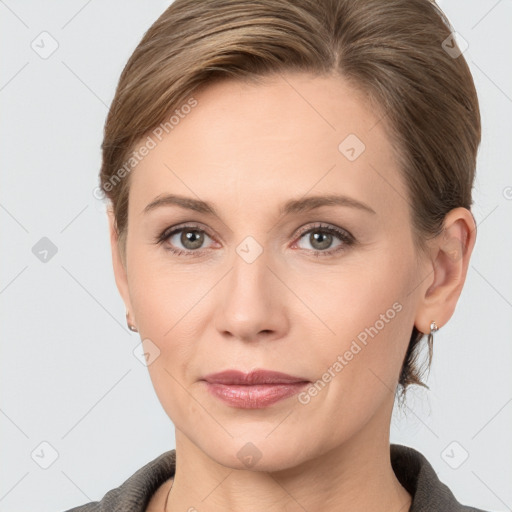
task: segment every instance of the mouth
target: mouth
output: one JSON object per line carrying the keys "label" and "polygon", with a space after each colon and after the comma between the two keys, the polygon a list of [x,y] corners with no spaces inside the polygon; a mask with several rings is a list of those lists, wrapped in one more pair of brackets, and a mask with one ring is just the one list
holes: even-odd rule
{"label": "mouth", "polygon": [[247,373],[236,370],[230,370],[208,375],[202,379],[211,394],[226,404],[232,407],[247,409],[259,409],[269,406],[294,395],[310,383],[307,379],[278,372],[260,369]]}

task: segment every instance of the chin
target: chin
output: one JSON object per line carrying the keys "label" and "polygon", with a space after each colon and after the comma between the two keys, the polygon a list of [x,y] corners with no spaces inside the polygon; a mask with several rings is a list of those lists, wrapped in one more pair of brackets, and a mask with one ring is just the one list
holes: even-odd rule
{"label": "chin", "polygon": [[273,434],[268,435],[270,428],[264,432],[249,434],[227,440],[214,440],[210,439],[200,447],[204,453],[219,464],[231,469],[269,472],[285,470],[298,465],[318,455],[322,450],[321,446],[311,445],[311,440],[303,439],[296,434],[282,430],[281,436]]}

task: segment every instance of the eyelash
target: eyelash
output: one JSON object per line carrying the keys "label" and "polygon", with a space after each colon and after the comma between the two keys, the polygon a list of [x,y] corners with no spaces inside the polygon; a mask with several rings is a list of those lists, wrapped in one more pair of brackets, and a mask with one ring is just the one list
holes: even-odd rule
{"label": "eyelash", "polygon": [[[323,251],[319,250],[309,250],[306,252],[311,252],[316,257],[327,257],[345,250],[356,243],[355,238],[348,232],[330,225],[326,225],[322,223],[318,223],[300,230],[297,240],[299,240],[306,234],[313,232],[319,232],[331,234],[339,238],[343,243],[334,248]],[[206,230],[197,225],[190,224],[170,228],[166,228],[156,239],[156,244],[162,244],[175,234],[184,231],[196,231],[205,234],[213,239]],[[176,256],[189,255],[193,257],[198,257],[202,256],[205,250],[190,250],[176,249],[169,246],[164,248]]]}

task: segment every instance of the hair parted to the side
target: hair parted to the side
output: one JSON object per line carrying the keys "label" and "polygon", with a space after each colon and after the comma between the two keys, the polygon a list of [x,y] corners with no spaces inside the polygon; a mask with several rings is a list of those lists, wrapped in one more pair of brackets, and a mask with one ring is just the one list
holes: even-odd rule
{"label": "hair parted to the side", "polygon": [[[425,251],[428,238],[441,234],[446,213],[457,207],[471,208],[477,153],[481,135],[479,106],[473,79],[463,55],[449,54],[442,46],[454,31],[447,18],[432,0],[175,0],[146,32],[124,68],[105,124],[100,185],[111,202],[122,255],[125,249],[130,178],[126,163],[135,145],[189,101],[193,93],[221,78],[255,82],[280,73],[297,71],[319,76],[339,74],[363,95],[375,112],[379,112],[400,164],[400,171],[408,189],[411,218],[417,251]],[[421,380],[422,373],[417,363],[423,334],[414,326],[399,378],[402,399],[410,383],[427,387]],[[114,181],[122,168],[124,179]],[[429,368],[433,349],[429,343]]]}

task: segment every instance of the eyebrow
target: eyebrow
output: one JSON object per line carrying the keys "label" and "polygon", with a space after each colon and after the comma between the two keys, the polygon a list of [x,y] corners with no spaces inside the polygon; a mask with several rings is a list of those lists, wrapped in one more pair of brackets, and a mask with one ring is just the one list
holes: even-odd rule
{"label": "eyebrow", "polygon": [[[279,210],[279,215],[283,216],[305,212],[325,206],[342,206],[354,208],[373,214],[377,214],[371,207],[362,202],[348,196],[347,195],[322,195],[312,196],[305,198],[288,200]],[[212,204],[204,201],[174,194],[165,194],[157,197],[145,207],[144,213],[147,213],[159,207],[166,206],[177,206],[205,214],[219,217],[218,213]]]}

